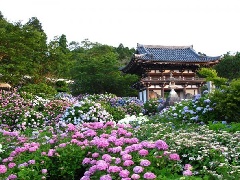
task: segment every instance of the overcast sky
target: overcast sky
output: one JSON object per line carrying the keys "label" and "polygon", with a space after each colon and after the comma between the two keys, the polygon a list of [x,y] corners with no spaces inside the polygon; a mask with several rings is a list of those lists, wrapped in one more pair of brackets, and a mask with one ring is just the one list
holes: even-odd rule
{"label": "overcast sky", "polygon": [[204,53],[210,56],[216,56],[225,54],[228,52],[240,52],[240,0],[0,0],[0,10],[5,18],[10,22],[16,22],[20,21],[24,24],[32,17],[37,17],[41,23],[45,32],[50,40],[55,36],[66,35],[68,42],[73,41],[80,42],[88,38],[91,42],[96,42],[117,47],[121,42],[125,47],[136,48],[137,43],[149,45],[173,45],[178,46],[193,45],[195,51]]}

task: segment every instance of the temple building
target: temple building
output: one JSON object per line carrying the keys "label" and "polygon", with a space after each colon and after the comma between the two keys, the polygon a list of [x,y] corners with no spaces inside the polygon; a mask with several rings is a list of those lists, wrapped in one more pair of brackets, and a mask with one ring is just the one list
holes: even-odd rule
{"label": "temple building", "polygon": [[170,91],[174,90],[177,94],[180,99],[184,99],[200,93],[200,88],[207,83],[204,78],[197,77],[196,72],[200,67],[211,67],[219,63],[221,56],[212,57],[203,55],[196,53],[192,46],[171,46],[151,45],[147,45],[137,44],[136,50],[130,61],[126,66],[121,69],[122,72],[132,74],[136,74],[141,77],[140,81],[134,84],[133,87],[139,91],[139,99],[144,101],[144,102],[152,98],[164,98],[168,97]]}

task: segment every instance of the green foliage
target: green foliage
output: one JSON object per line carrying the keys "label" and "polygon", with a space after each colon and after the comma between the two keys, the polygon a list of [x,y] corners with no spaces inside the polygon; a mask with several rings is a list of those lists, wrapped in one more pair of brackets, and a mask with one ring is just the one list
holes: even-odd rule
{"label": "green foliage", "polygon": [[199,75],[207,79],[207,81],[211,81],[213,78],[217,77],[217,73],[215,69],[207,68],[201,68],[198,72],[198,74],[201,74]]}
{"label": "green foliage", "polygon": [[57,81],[56,80],[56,84],[55,82],[57,92],[69,92],[69,88],[67,83],[64,81],[59,81],[61,80]]}
{"label": "green foliage", "polygon": [[159,106],[160,104],[158,100],[156,99],[152,99],[148,100],[148,101],[144,103],[144,112],[145,110],[144,114],[151,115],[155,115],[158,111],[159,113]]}
{"label": "green foliage", "polygon": [[55,95],[56,93],[57,95],[57,93],[56,89],[51,86],[48,85],[44,83],[39,83],[41,84],[31,84],[24,86],[19,89],[19,91],[24,92],[30,93],[34,95],[36,95],[42,97],[49,97],[49,96],[51,97]]}
{"label": "green foliage", "polygon": [[7,82],[14,86],[25,83],[30,80],[25,78],[30,75],[32,81],[39,81],[40,78],[39,73],[42,66],[41,63],[46,60],[46,55],[47,47],[46,42],[47,38],[41,27],[41,23],[36,18],[32,18],[24,26],[20,22],[12,24],[4,20],[0,20],[0,34],[1,32],[0,41],[0,71],[3,76],[2,77],[3,81]]}
{"label": "green foliage", "polygon": [[113,47],[105,45],[97,44],[91,44],[91,46],[85,47],[84,52],[77,54],[75,67],[72,72],[74,83],[72,91],[75,95],[88,93],[90,94],[112,93],[118,96],[127,96],[137,92],[132,90],[130,86],[137,81],[137,77],[132,75],[124,75],[120,72],[119,68],[118,55],[115,51]]}
{"label": "green foliage", "polygon": [[233,80],[227,87],[226,85],[221,87],[221,89],[216,89],[214,92],[212,99],[216,104],[215,109],[216,114],[218,114],[218,120],[225,120],[228,122],[240,122],[240,111],[239,107],[240,101],[240,90],[239,92],[240,86],[240,79],[235,79],[237,80]]}
{"label": "green foliage", "polygon": [[129,115],[135,115],[137,116],[143,112],[143,108],[142,105],[135,102],[128,102],[124,107],[125,113]]}
{"label": "green foliage", "polygon": [[120,62],[120,64],[124,66],[125,65],[128,63],[132,56],[135,51],[136,50],[132,48],[132,49],[127,48],[129,47],[123,47],[125,46],[121,43],[122,44],[118,44],[120,45],[116,48],[115,49],[118,54],[118,58]]}
{"label": "green foliage", "polygon": [[160,116],[163,118],[180,122],[187,122],[204,123],[208,123],[208,121],[212,121],[216,120],[217,116],[217,112],[214,111],[214,102],[216,102],[211,99],[211,94],[208,94],[206,90],[202,96],[199,94],[195,96],[193,100],[184,100],[180,102],[175,104],[174,106],[170,106],[169,108],[162,111]]}
{"label": "green foliage", "polygon": [[234,55],[230,55],[229,53],[225,54],[223,58],[221,59],[220,63],[215,66],[214,69],[216,69],[217,72],[219,76],[230,80],[236,79],[240,78],[240,53],[238,52]]}
{"label": "green foliage", "polygon": [[[16,164],[13,168],[9,168],[7,173],[2,176],[2,174],[0,174],[1,179],[6,179],[7,176],[11,174],[16,174],[19,179],[51,179],[55,180],[60,179],[72,180],[81,177],[81,170],[85,170],[81,165],[82,161],[89,151],[89,147],[82,148],[75,143],[71,143],[71,137],[75,133],[71,131],[67,131],[67,127],[62,128],[63,137],[61,134],[56,135],[51,127],[47,127],[40,130],[25,129],[30,132],[28,136],[18,132],[13,132],[15,133],[5,131],[4,135],[1,131],[0,136],[1,142],[8,137],[11,141],[12,146],[14,143],[18,144],[18,147],[7,147],[2,157],[6,160],[12,152],[16,149],[20,150],[16,154],[12,163]],[[9,142],[3,142],[3,148]],[[46,172],[42,171],[46,169]],[[8,164],[9,162],[4,163]]]}
{"label": "green foliage", "polygon": [[110,113],[114,121],[118,122],[120,120],[124,118],[126,114],[123,107],[119,106],[116,107],[112,106],[108,103],[104,103],[103,106],[106,110],[106,111]]}
{"label": "green foliage", "polygon": [[99,102],[95,102],[91,100],[87,99],[86,99],[68,108],[64,115],[63,114],[62,120],[67,123],[78,124],[80,124],[86,122],[98,122],[102,121],[104,122],[113,120],[112,119],[112,115],[108,112],[106,110]]}
{"label": "green foliage", "polygon": [[221,121],[223,122],[214,121],[216,122],[209,122],[209,124],[208,125],[210,130],[213,130],[217,132],[223,131],[230,132],[234,132],[232,133],[239,131],[240,131],[240,123],[226,123],[226,121]]}
{"label": "green foliage", "polygon": [[[239,162],[235,155],[236,151],[240,152],[240,149],[236,146],[240,140],[236,138],[239,134],[239,130],[231,133],[220,129],[217,131],[208,129],[212,127],[205,125],[199,125],[191,123],[183,123],[178,121],[164,120],[158,116],[151,116],[147,124],[143,124],[139,127],[138,131],[134,131],[134,135],[135,135],[141,140],[146,140],[154,141],[157,139],[161,139],[167,142],[170,148],[169,148],[168,152],[174,151],[178,152],[181,158],[182,164],[191,164],[193,168],[192,171],[196,173],[196,175],[191,177],[194,179],[196,178],[205,179],[205,178],[220,179],[221,176],[223,179],[233,179],[240,176],[237,165]],[[188,179],[187,177],[179,179]],[[232,171],[233,174],[228,173]]]}
{"label": "green foliage", "polygon": [[227,79],[225,78],[219,77],[216,77],[212,78],[212,80],[215,86],[217,87],[221,87],[221,86],[226,84],[227,83]]}

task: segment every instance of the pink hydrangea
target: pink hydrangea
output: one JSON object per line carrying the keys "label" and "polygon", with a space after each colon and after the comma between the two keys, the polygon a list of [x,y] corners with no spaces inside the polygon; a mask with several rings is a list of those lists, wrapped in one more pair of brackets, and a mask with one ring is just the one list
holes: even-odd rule
{"label": "pink hydrangea", "polygon": [[120,164],[121,163],[121,159],[120,158],[116,158],[115,160],[115,164]]}
{"label": "pink hydrangea", "polygon": [[55,151],[54,149],[49,149],[48,156],[51,157],[54,155]]}
{"label": "pink hydrangea", "polygon": [[160,150],[167,150],[168,149],[168,145],[166,144],[167,143],[162,140],[157,140],[155,143],[156,148]]}
{"label": "pink hydrangea", "polygon": [[90,177],[88,176],[84,176],[79,180],[90,180]]}
{"label": "pink hydrangea", "polygon": [[42,169],[42,174],[46,174],[47,173],[47,169]]}
{"label": "pink hydrangea", "polygon": [[120,172],[122,169],[122,167],[116,166],[109,166],[108,171],[109,173],[113,173]]}
{"label": "pink hydrangea", "polygon": [[141,160],[140,163],[141,166],[148,166],[152,163],[148,160]]}
{"label": "pink hydrangea", "polygon": [[115,143],[114,141],[115,146],[122,146],[124,143],[125,142],[121,139],[116,139]]}
{"label": "pink hydrangea", "polygon": [[111,176],[108,174],[106,175],[104,175],[100,177],[100,180],[112,180]]}
{"label": "pink hydrangea", "polygon": [[149,151],[148,153],[148,150],[142,149],[138,151],[139,155],[144,156],[148,155]]}
{"label": "pink hydrangea", "polygon": [[183,175],[186,176],[191,176],[192,175],[192,171],[190,170],[185,170],[184,172],[183,170]]}
{"label": "pink hydrangea", "polygon": [[30,147],[29,150],[28,148],[29,152],[34,152],[40,147],[36,146],[32,146],[34,147]]}
{"label": "pink hydrangea", "polygon": [[156,177],[157,176],[153,173],[151,172],[147,172],[142,176],[146,179],[155,179]]}
{"label": "pink hydrangea", "polygon": [[105,148],[109,146],[109,143],[107,139],[103,138],[99,138],[99,139],[95,141],[96,144],[98,148]]}
{"label": "pink hydrangea", "polygon": [[0,165],[0,174],[3,174],[7,172],[7,167],[4,165]]}
{"label": "pink hydrangea", "polygon": [[136,180],[140,179],[140,175],[136,174],[132,174],[131,178],[134,180]]}
{"label": "pink hydrangea", "polygon": [[69,123],[68,126],[68,130],[70,131],[74,131],[75,130],[75,126],[73,124]]}
{"label": "pink hydrangea", "polygon": [[99,153],[96,153],[96,152],[92,154],[92,157],[95,158],[99,157]]}
{"label": "pink hydrangea", "polygon": [[180,156],[176,153],[173,153],[169,155],[169,159],[172,160],[180,161],[178,160],[180,160]]}
{"label": "pink hydrangea", "polygon": [[106,170],[108,167],[107,161],[106,163],[104,160],[100,160],[98,161],[97,161],[96,165],[98,170]]}
{"label": "pink hydrangea", "polygon": [[58,147],[62,147],[60,148],[65,147],[66,147],[67,144],[66,143],[62,143],[58,145],[60,146]]}
{"label": "pink hydrangea", "polygon": [[184,169],[187,170],[191,170],[192,169],[192,165],[188,164],[185,164]]}
{"label": "pink hydrangea", "polygon": [[134,173],[140,174],[139,173],[143,172],[144,168],[140,166],[135,166],[133,169]]}
{"label": "pink hydrangea", "polygon": [[112,161],[112,157],[108,154],[104,154],[102,157],[103,160],[107,162],[111,162]]}
{"label": "pink hydrangea", "polygon": [[125,160],[123,161],[128,160],[132,159],[132,156],[130,154],[126,154],[122,155],[122,160]]}
{"label": "pink hydrangea", "polygon": [[7,179],[12,180],[17,179],[17,175],[14,174],[10,174]]}
{"label": "pink hydrangea", "polygon": [[135,163],[131,160],[127,160],[123,162],[123,166],[130,166],[134,164]]}
{"label": "pink hydrangea", "polygon": [[97,167],[98,166],[94,165],[90,167],[89,170],[90,173],[93,174],[97,171]]}
{"label": "pink hydrangea", "polygon": [[127,178],[129,176],[130,172],[127,170],[121,170],[119,174],[119,176],[123,178]]}
{"label": "pink hydrangea", "polygon": [[12,162],[7,165],[9,166],[7,167],[12,168],[16,166],[16,164]]}
{"label": "pink hydrangea", "polygon": [[90,164],[90,163],[92,159],[90,158],[84,158],[82,162],[83,166],[85,164]]}
{"label": "pink hydrangea", "polygon": [[35,160],[29,160],[28,163],[31,164],[35,164]]}

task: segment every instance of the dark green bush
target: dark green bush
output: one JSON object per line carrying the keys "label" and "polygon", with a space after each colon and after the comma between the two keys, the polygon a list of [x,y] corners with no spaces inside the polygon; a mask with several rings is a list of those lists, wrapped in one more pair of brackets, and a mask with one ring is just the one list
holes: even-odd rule
{"label": "dark green bush", "polygon": [[41,84],[29,84],[20,88],[19,91],[21,92],[25,92],[42,97],[46,97],[53,96],[58,93],[57,92],[56,89],[51,86],[48,85],[44,83],[39,83]]}
{"label": "dark green bush", "polygon": [[239,109],[240,101],[240,79],[235,79],[237,80],[233,80],[229,85],[230,86],[221,86],[221,89],[216,89],[211,99],[216,103],[216,105],[214,109],[215,113],[218,114],[218,120],[225,120],[228,122],[240,122],[240,107]]}
{"label": "dark green bush", "polygon": [[114,107],[114,106],[109,105],[111,104],[103,104],[103,106],[106,110],[108,112],[112,115],[114,121],[118,122],[120,120],[124,118],[126,114],[123,107],[119,106]]}
{"label": "dark green bush", "polygon": [[145,110],[144,114],[149,115],[153,115],[157,113],[158,111],[159,103],[157,99],[152,99],[148,100],[148,101],[144,103],[144,112]]}
{"label": "dark green bush", "polygon": [[59,81],[61,80],[58,81],[55,83],[57,92],[69,92],[69,88],[67,83],[64,81]]}

